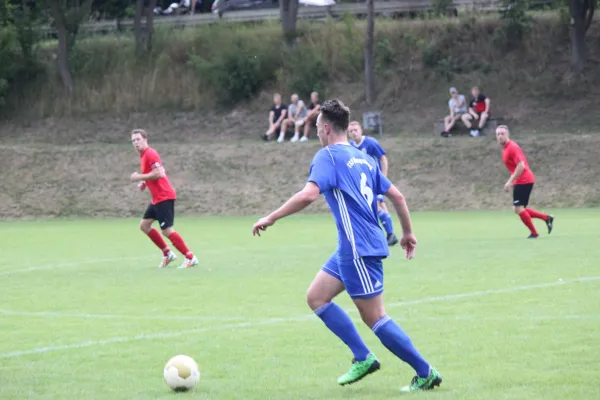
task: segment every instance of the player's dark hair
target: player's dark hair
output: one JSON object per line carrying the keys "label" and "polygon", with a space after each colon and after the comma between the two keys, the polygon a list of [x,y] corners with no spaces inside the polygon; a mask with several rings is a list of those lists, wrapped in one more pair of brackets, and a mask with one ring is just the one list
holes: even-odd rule
{"label": "player's dark hair", "polygon": [[133,129],[131,133],[132,136],[136,134],[140,134],[144,139],[147,139],[148,137],[148,135],[146,131],[142,129]]}
{"label": "player's dark hair", "polygon": [[323,103],[320,110],[321,114],[321,118],[328,122],[331,126],[332,124],[333,130],[341,134],[343,133],[345,134],[347,130],[349,125],[350,115],[350,110],[344,103],[337,99],[333,100],[328,100]]}

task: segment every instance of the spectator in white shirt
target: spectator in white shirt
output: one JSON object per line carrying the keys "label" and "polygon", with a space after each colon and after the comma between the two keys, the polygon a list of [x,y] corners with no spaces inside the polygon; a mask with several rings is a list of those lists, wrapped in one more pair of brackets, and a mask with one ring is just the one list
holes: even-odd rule
{"label": "spectator in white shirt", "polygon": [[462,115],[466,114],[468,110],[465,98],[465,96],[458,93],[457,89],[454,87],[450,87],[450,93],[451,97],[448,103],[450,114],[444,118],[444,130],[441,134],[442,136],[447,137],[451,136],[450,132],[455,125],[457,121],[461,119]]}

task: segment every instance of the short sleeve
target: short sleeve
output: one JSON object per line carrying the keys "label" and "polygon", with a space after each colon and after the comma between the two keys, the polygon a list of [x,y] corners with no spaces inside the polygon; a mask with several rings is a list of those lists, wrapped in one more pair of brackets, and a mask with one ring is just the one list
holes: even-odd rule
{"label": "short sleeve", "polygon": [[469,107],[473,107],[476,102],[476,99],[474,98],[473,97],[470,101],[469,105],[471,106]]}
{"label": "short sleeve", "polygon": [[151,169],[161,167],[161,161],[159,156],[157,152],[155,151],[150,151],[145,158],[147,166]]}
{"label": "short sleeve", "polygon": [[376,175],[377,173],[376,180],[377,184],[376,191],[378,195],[385,195],[388,191],[390,188],[392,184],[390,180],[384,175],[380,168],[377,168],[377,170]]}
{"label": "short sleeve", "polygon": [[314,157],[310,167],[308,182],[313,182],[318,186],[321,193],[331,190],[336,187],[336,172],[333,158],[326,148],[319,151]]}
{"label": "short sleeve", "polygon": [[523,152],[520,147],[513,147],[511,150],[511,151],[510,155],[515,164],[515,165],[522,161],[525,161],[525,157]]}
{"label": "short sleeve", "polygon": [[371,147],[372,147],[373,154],[378,161],[382,156],[386,154],[386,152],[381,146],[375,139],[374,140],[373,138]]}

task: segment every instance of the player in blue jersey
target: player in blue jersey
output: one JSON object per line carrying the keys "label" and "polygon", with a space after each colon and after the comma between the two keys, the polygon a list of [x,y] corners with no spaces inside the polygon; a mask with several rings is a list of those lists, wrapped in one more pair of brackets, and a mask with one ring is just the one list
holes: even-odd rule
{"label": "player in blue jersey", "polygon": [[[349,136],[353,139],[350,144],[374,158],[377,162],[383,174],[387,177],[388,173],[388,161],[385,150],[381,147],[377,140],[371,137],[364,136],[362,128],[358,121],[352,121],[349,125],[348,132]],[[388,245],[393,246],[397,244],[398,240],[394,232],[392,219],[384,201],[384,195],[377,195],[378,209],[378,217],[386,232]]]}
{"label": "player in blue jersey", "polygon": [[337,380],[340,385],[351,384],[378,370],[381,363],[367,347],[347,313],[331,300],[346,289],[364,320],[387,349],[414,368],[416,375],[403,391],[429,390],[440,384],[442,379],[439,373],[427,363],[413,345],[407,334],[386,314],[382,295],[384,278],[382,260],[388,256],[389,252],[384,233],[378,224],[376,195],[384,194],[390,199],[399,216],[402,228],[401,246],[405,249],[407,258],[412,259],[417,242],[412,232],[410,215],[404,197],[398,190],[382,173],[374,159],[349,144],[347,138],[350,110],[338,100],[328,100],[322,106],[317,121],[317,132],[323,148],[313,158],[307,184],[278,209],[260,220],[253,227],[253,234],[258,235],[281,219],[304,209],[323,194],[334,216],[338,233],[338,245],[336,251],[317,274],[307,292],[307,303],[330,330],[350,348],[354,356],[350,370]]}

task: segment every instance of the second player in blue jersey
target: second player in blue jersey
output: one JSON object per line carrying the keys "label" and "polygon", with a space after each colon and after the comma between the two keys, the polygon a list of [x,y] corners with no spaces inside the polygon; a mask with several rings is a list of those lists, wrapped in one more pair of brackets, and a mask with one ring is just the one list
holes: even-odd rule
{"label": "second player in blue jersey", "polygon": [[[374,158],[378,163],[379,167],[382,171],[383,175],[387,177],[388,169],[388,160],[385,151],[376,139],[363,135],[363,130],[358,121],[352,121],[349,126],[348,130],[349,136],[353,139],[350,144]],[[388,245],[393,246],[397,244],[398,240],[394,232],[392,219],[388,210],[385,204],[383,195],[378,195],[378,217],[386,232]]]}
{"label": "second player in blue jersey", "polygon": [[338,232],[338,244],[335,252],[316,275],[307,292],[307,303],[332,333],[348,346],[354,356],[351,368],[338,379],[338,384],[343,385],[357,382],[380,368],[380,362],[365,344],[348,314],[332,300],[345,289],[355,304],[363,320],[387,349],[414,369],[416,374],[410,384],[402,389],[406,391],[429,390],[440,384],[442,379],[439,373],[426,362],[403,329],[386,314],[382,293],[384,286],[383,261],[388,255],[388,243],[378,223],[376,197],[385,194],[391,201],[399,217],[402,228],[401,246],[407,250],[407,258],[412,258],[417,241],[412,233],[410,215],[403,195],[384,175],[375,159],[349,144],[347,138],[350,110],[338,100],[329,100],[322,105],[317,121],[317,132],[323,148],[315,156],[311,164],[308,180],[304,188],[293,196],[278,209],[254,224],[253,235],[259,235],[278,220],[302,210],[323,194],[333,214]]}

